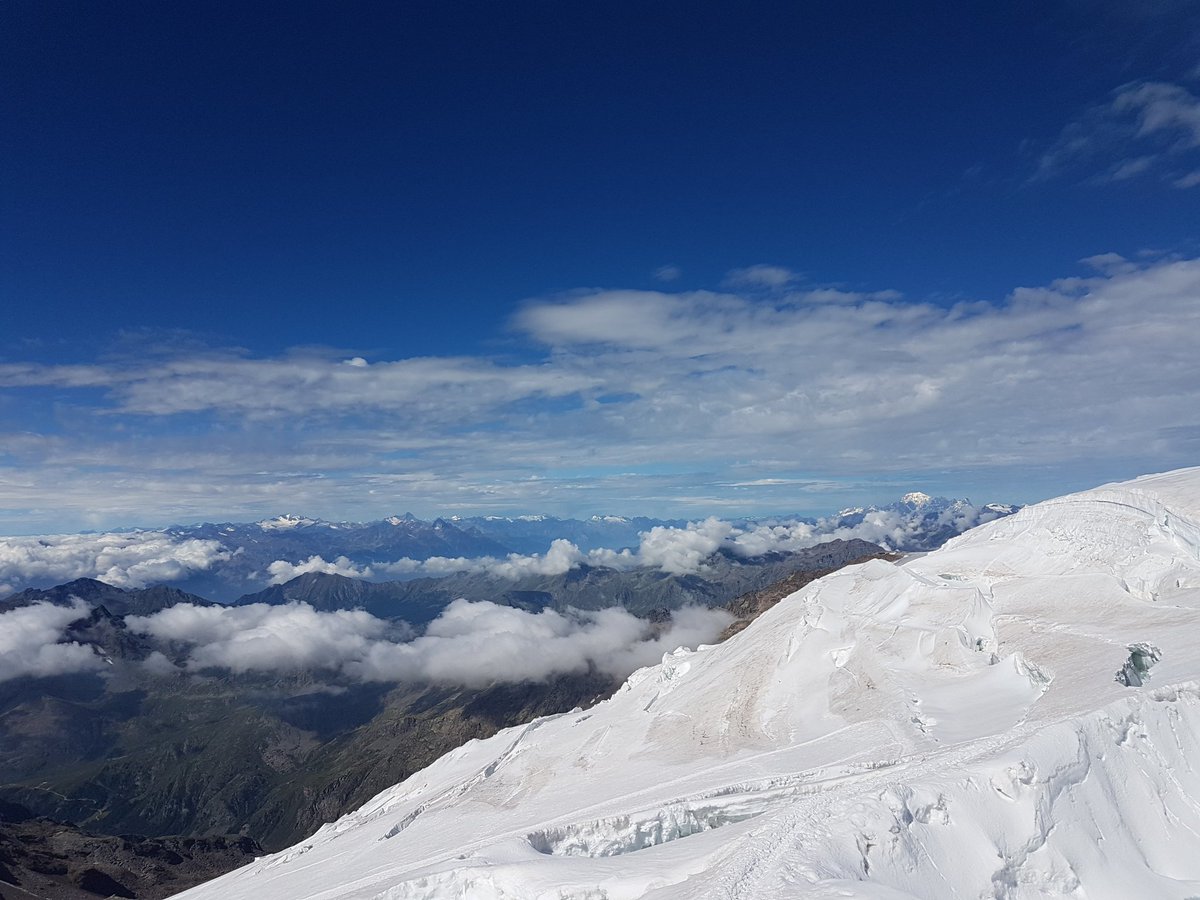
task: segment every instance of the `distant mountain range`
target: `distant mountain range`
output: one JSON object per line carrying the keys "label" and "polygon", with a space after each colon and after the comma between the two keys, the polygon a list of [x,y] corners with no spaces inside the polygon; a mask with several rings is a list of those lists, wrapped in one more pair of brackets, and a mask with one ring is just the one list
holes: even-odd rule
{"label": "distant mountain range", "polygon": [[232,552],[229,558],[206,570],[192,572],[172,585],[226,602],[267,582],[269,565],[279,559],[298,564],[316,555],[330,561],[340,557],[361,565],[407,558],[421,561],[433,557],[466,557],[507,556],[513,550],[485,534],[440,518],[427,522],[407,514],[369,523],[331,523],[290,514],[253,523],[209,523],[171,526],[164,533],[178,541],[192,539],[214,541]]}
{"label": "distant mountain range", "polygon": [[485,536],[521,554],[544,553],[555,539],[566,539],[584,551],[602,548],[618,549],[638,547],[642,533],[656,527],[686,527],[687,520],[667,520],[642,517],[604,516],[596,515],[585,520],[539,515],[511,517],[489,516],[464,517],[452,516],[449,521],[457,526]]}
{"label": "distant mountain range", "polygon": [[[208,523],[172,526],[162,531],[133,534],[160,539],[163,544],[148,561],[154,576],[148,580],[225,603],[270,588],[305,572],[340,574],[375,582],[405,580],[486,567],[488,562],[546,554],[555,542],[567,542],[587,563],[587,554],[600,550],[637,552],[647,535],[669,536],[695,527],[684,521],[641,517],[601,516],[579,519],[535,515],[511,517],[489,516],[438,518],[428,522],[407,514],[366,523],[328,522],[293,513],[250,523]],[[733,543],[724,548],[750,557],[771,549],[795,550],[830,538],[864,539],[896,551],[928,550],[975,525],[1013,513],[1020,507],[997,504],[976,506],[966,500],[937,498],[913,492],[894,504],[844,510],[824,518],[790,516],[768,519],[735,519],[727,523],[734,533],[769,537],[768,544],[748,551]],[[97,535],[91,572],[86,561],[88,535],[71,537],[71,569],[58,565],[54,548],[43,548],[32,539],[0,539],[26,542],[16,557],[28,560],[24,565],[0,566],[0,585],[41,588],[82,574],[128,586],[122,569],[108,570],[110,535]],[[462,572],[445,589],[473,595],[481,582]],[[146,583],[148,578],[135,566],[129,570],[128,581]],[[541,591],[539,584],[509,584],[507,589]],[[784,531],[790,535],[782,544],[772,545]],[[430,559],[440,565],[422,567]]]}
{"label": "distant mountain range", "polygon": [[854,559],[880,552],[881,548],[864,540],[834,540],[792,553],[774,552],[746,559],[725,551],[710,556],[703,574],[674,575],[649,566],[627,571],[583,564],[564,573],[552,575],[531,574],[515,579],[483,572],[465,573],[400,582],[371,583],[334,574],[310,573],[238,599],[235,604],[305,602],[320,610],[361,608],[381,618],[399,618],[418,626],[435,618],[453,599],[486,600],[535,612],[546,608],[596,610],[619,606],[641,616],[689,605],[722,606],[738,595],[777,582],[793,572],[837,568]]}

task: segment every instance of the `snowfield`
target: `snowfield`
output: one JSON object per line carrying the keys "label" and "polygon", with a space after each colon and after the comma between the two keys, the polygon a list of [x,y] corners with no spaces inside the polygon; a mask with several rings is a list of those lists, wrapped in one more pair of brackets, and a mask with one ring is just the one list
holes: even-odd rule
{"label": "snowfield", "polygon": [[941,549],[899,565],[878,561],[840,571],[792,595],[725,644],[669,654],[661,665],[637,671],[616,696],[592,709],[549,717],[458,749],[295,847],[180,895],[193,900],[472,898],[614,900],[629,898],[1085,898],[1200,898],[1200,467],[1113,485],[1049,501],[970,531]]}

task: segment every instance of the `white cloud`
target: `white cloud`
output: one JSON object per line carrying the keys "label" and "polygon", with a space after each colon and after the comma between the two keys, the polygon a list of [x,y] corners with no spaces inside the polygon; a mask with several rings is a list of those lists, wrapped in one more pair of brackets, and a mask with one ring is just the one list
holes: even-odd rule
{"label": "white cloud", "polygon": [[316,612],[309,604],[291,603],[278,606],[263,604],[232,607],[179,604],[146,617],[129,616],[125,622],[132,632],[147,634],[157,639],[194,645],[187,662],[193,668],[222,667],[236,672],[257,671],[294,671],[308,669],[336,669],[347,660],[360,658],[374,641],[388,632],[389,623],[361,611]]}
{"label": "white cloud", "polygon": [[[614,438],[635,447],[670,448],[678,461],[744,453],[831,473],[927,467],[930,457],[949,466],[1024,465],[1128,455],[1134,446],[1164,448],[1163,423],[1195,420],[1200,384],[1190,335],[1200,326],[1200,259],[1162,262],[1089,278],[1062,279],[1047,288],[1018,289],[1003,304],[963,303],[947,309],[928,304],[868,300],[848,305],[775,306],[719,295],[595,295],[528,311],[522,322],[575,366],[635,396],[620,409],[599,411]],[[620,319],[615,307],[638,309],[639,323],[627,336],[616,326],[595,328],[596,323]],[[589,341],[587,354],[572,356],[573,346]]]}
{"label": "white cloud", "polygon": [[502,558],[496,557],[453,558],[436,556],[421,560],[405,558],[389,562],[375,562],[368,566],[357,567],[343,555],[331,563],[318,556],[313,556],[303,563],[295,564],[280,560],[271,563],[268,569],[272,584],[280,584],[307,572],[323,572],[367,579],[374,577],[412,575],[435,577],[464,572],[479,572],[514,579],[530,575],[558,575],[569,571],[590,558],[575,545],[566,539],[555,539],[545,554],[525,555],[514,553]]}
{"label": "white cloud", "polygon": [[1041,154],[1033,180],[1037,181],[1085,170],[1101,170],[1089,180],[1098,183],[1119,182],[1156,172],[1177,188],[1195,186],[1179,167],[1193,168],[1200,143],[1200,98],[1181,85],[1154,81],[1138,81],[1116,88],[1107,102],[1094,106],[1064,128],[1057,139]]}
{"label": "white cloud", "polygon": [[412,358],[369,365],[360,356],[342,361],[319,356],[294,356],[272,359],[255,359],[216,354],[152,361],[143,367],[47,366],[28,364],[0,364],[0,386],[104,387],[116,402],[115,411],[146,415],[167,415],[212,410],[258,418],[274,418],[295,413],[340,415],[364,409],[433,416],[443,405],[451,418],[467,410],[487,410],[501,404],[531,397],[563,397],[593,386],[586,378],[540,366],[501,366],[478,358]]}
{"label": "white cloud", "polygon": [[733,288],[756,288],[779,289],[798,279],[797,273],[780,266],[758,264],[747,267],[731,270],[726,275],[724,282],[726,286]]}
{"label": "white cloud", "polygon": [[996,512],[964,502],[947,508],[930,523],[918,515],[911,515],[895,510],[870,510],[863,515],[861,521],[846,525],[840,515],[821,518],[814,524],[799,521],[757,524],[734,533],[727,545],[731,551],[742,556],[755,556],[774,551],[792,552],[812,547],[825,541],[862,539],[889,549],[903,549],[922,544],[922,538],[939,527],[949,527],[957,534],[999,517]]}
{"label": "white cloud", "polygon": [[[528,303],[513,325],[534,343],[534,362],[514,367],[481,360],[412,360],[358,367],[309,358],[156,360],[139,369],[123,363],[91,367],[1,366],[0,382],[96,386],[64,390],[78,405],[80,426],[49,435],[0,434],[1,525],[14,529],[56,514],[104,528],[114,521],[167,521],[295,508],[327,518],[364,518],[395,513],[397,503],[432,512],[529,509],[563,514],[601,508],[690,517],[720,508],[812,508],[805,484],[845,478],[878,486],[936,464],[965,484],[983,472],[1005,500],[1033,500],[1052,480],[1030,489],[1031,471],[1074,484],[1184,465],[1194,459],[1200,380],[1191,336],[1199,330],[1200,259],[1142,260],[1099,266],[1093,274],[1017,290],[1001,301],[941,305],[907,301],[892,292],[786,291],[768,295],[697,291],[599,291]],[[214,440],[197,449],[192,428],[212,426],[220,416]],[[19,407],[23,390],[14,387],[6,397]]]}
{"label": "white cloud", "polygon": [[41,603],[0,613],[0,681],[26,676],[43,677],[99,669],[104,661],[89,647],[75,642],[59,643],[68,624],[88,614],[87,606],[76,598],[70,607]]}
{"label": "white cloud", "polygon": [[[424,635],[412,640],[395,625],[360,611],[318,612],[303,602],[281,606],[203,607],[181,604],[147,617],[128,617],[127,624],[135,632],[190,645],[186,664],[189,669],[217,667],[237,672],[325,669],[366,681],[428,681],[475,685],[501,681],[541,680],[555,674],[585,671],[590,665],[621,678],[678,646],[712,642],[732,618],[721,610],[685,609],[676,612],[669,627],[660,632],[623,609],[560,613],[550,610],[532,613],[488,602],[456,601],[429,625]],[[153,663],[156,671],[171,672],[166,657]]]}
{"label": "white cloud", "polygon": [[1132,113],[1137,119],[1139,136],[1166,134],[1170,141],[1186,148],[1200,147],[1200,99],[1181,86],[1162,82],[1142,82],[1119,89],[1111,104],[1115,111]]}
{"label": "white cloud", "polygon": [[342,575],[348,577],[370,579],[374,574],[370,566],[357,566],[345,556],[340,556],[331,562],[325,560],[319,555],[312,555],[305,561],[293,564],[284,560],[273,561],[268,567],[269,585],[282,584],[304,574],[315,572]]}
{"label": "white cloud", "polygon": [[682,275],[682,271],[680,267],[673,265],[664,265],[655,270],[653,277],[657,280],[665,283],[675,281]]}
{"label": "white cloud", "polygon": [[[585,552],[567,539],[555,539],[546,554],[511,554],[506,557],[433,557],[423,560],[407,558],[358,568],[343,556],[331,564],[317,555],[298,565],[279,560],[270,565],[271,584],[283,583],[305,572],[321,571],[363,578],[414,575],[436,578],[457,573],[479,573],[516,580],[528,576],[564,574],[584,564],[627,571],[639,568],[652,568],[673,575],[702,574],[713,555],[724,550],[744,558],[777,551],[791,552],[809,548],[825,541],[860,539],[880,544],[888,549],[907,548],[931,529],[922,516],[890,510],[873,510],[860,522],[848,526],[837,515],[819,519],[815,524],[794,520],[736,524],[713,517],[680,527],[656,526],[641,534],[637,550],[598,548]],[[994,512],[963,502],[944,511],[933,526],[951,526],[958,533],[997,517]]]}
{"label": "white cloud", "polygon": [[195,539],[179,540],[161,532],[141,532],[23,537],[0,537],[0,585],[12,589],[28,584],[54,584],[85,577],[98,579],[117,587],[138,588],[154,583],[182,578],[193,572],[203,571],[231,557],[233,552],[216,541]]}
{"label": "white cloud", "polygon": [[641,564],[661,569],[670,574],[680,575],[698,572],[708,558],[720,548],[733,532],[733,527],[728,523],[710,517],[702,522],[690,524],[685,528],[658,526],[642,534],[638,554]]}
{"label": "white cloud", "polygon": [[568,539],[555,539],[545,554],[510,554],[506,557],[433,557],[423,560],[405,558],[391,562],[375,562],[368,567],[356,568],[343,556],[332,564],[315,555],[300,565],[280,560],[270,564],[271,583],[283,583],[304,572],[319,571],[365,578],[384,576],[411,575],[438,577],[456,573],[481,573],[514,580],[529,576],[563,574],[584,564],[627,570],[647,566],[675,575],[698,573],[703,570],[705,561],[727,543],[736,531],[730,523],[711,517],[701,522],[691,523],[682,528],[657,526],[642,534],[638,550],[593,549],[585,553]]}
{"label": "white cloud", "polygon": [[490,603],[459,600],[450,605],[421,638],[405,644],[375,644],[366,657],[346,668],[360,679],[380,681],[426,679],[476,685],[497,681],[539,680],[558,673],[581,672],[592,666],[622,678],[638,667],[656,662],[663,653],[681,645],[690,646],[713,641],[732,619],[725,611],[696,609],[676,611],[672,625],[661,635],[655,637],[648,623],[619,608],[563,614],[550,610],[534,613]]}

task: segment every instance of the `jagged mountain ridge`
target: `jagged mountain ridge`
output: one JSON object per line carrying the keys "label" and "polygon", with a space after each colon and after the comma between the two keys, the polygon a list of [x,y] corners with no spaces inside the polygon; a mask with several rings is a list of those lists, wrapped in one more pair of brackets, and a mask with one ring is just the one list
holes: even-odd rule
{"label": "jagged mountain ridge", "polygon": [[96,579],[83,578],[44,589],[29,588],[0,599],[0,612],[16,609],[43,602],[61,606],[70,604],[72,598],[78,598],[92,608],[103,606],[113,615],[149,615],[179,603],[189,603],[202,606],[213,604],[209,599],[165,585],[156,585],[148,588],[126,589],[113,586]]}
{"label": "jagged mountain ridge", "polygon": [[194,572],[171,584],[225,602],[266,583],[270,564],[280,559],[297,564],[316,555],[331,561],[340,556],[360,565],[409,558],[506,556],[511,549],[482,534],[440,518],[428,523],[406,514],[368,523],[331,523],[294,515],[252,523],[210,523],[172,526],[164,532],[173,539],[214,541],[229,550],[229,557],[207,571]]}
{"label": "jagged mountain ridge", "polygon": [[618,550],[637,547],[641,534],[655,527],[686,527],[687,520],[595,515],[585,520],[539,515],[520,516],[494,516],[450,517],[453,523],[462,527],[467,527],[523,554],[544,553],[555,539],[566,539],[584,551],[602,548]]}
{"label": "jagged mountain ridge", "polygon": [[[451,572],[494,568],[516,554],[529,564],[530,557],[548,555],[553,541],[568,543],[579,562],[609,565],[603,552],[598,559],[587,556],[596,551],[632,552],[621,567],[637,566],[637,555],[644,539],[661,547],[662,537],[694,528],[681,520],[595,516],[587,520],[541,516],[442,518],[427,522],[408,514],[365,523],[327,522],[294,514],[248,523],[207,523],[92,535],[49,535],[3,538],[7,552],[0,561],[0,593],[43,588],[75,578],[89,577],[127,588],[159,584],[225,603],[307,572],[333,572],[375,581],[424,577]],[[898,505],[851,511],[818,520],[793,515],[762,520],[736,519],[727,524],[738,534],[786,532],[790,539],[774,547],[774,536],[748,549],[735,541],[729,546],[750,556],[770,549],[793,550],[829,538],[861,538],[898,550],[924,549],[987,519],[1012,512],[1012,506],[973,507],[970,503],[933,498],[926,509]],[[439,561],[427,569],[419,564],[432,559]]]}
{"label": "jagged mountain ridge", "polygon": [[702,574],[676,575],[649,568],[624,571],[584,564],[559,575],[529,575],[516,579],[482,573],[466,573],[401,582],[370,583],[337,575],[310,572],[286,583],[238,599],[237,604],[306,602],[321,610],[362,608],[380,617],[404,619],[415,625],[427,622],[454,599],[487,600],[536,611],[544,608],[596,610],[618,605],[640,616],[659,609],[677,609],[685,605],[722,606],[738,595],[778,581],[797,571],[838,568],[851,560],[882,552],[879,547],[865,541],[835,539],[801,551],[744,558],[723,551],[712,556]]}
{"label": "jagged mountain ridge", "polygon": [[1200,889],[1200,655],[1200,468],[1105,487],[1043,503],[960,536],[942,549],[898,566],[873,561],[819,580],[771,608],[743,632],[716,647],[667,655],[662,664],[637,672],[613,698],[585,712],[550,717],[461,748],[299,845],[182,895],[191,900],[472,896],[476,898],[592,897],[699,898],[850,897],[874,900],[965,897],[1192,898]]}
{"label": "jagged mountain ridge", "polygon": [[33,897],[42,900],[93,900],[97,897],[126,897],[141,900],[158,900],[249,861],[262,852],[260,845],[245,837],[177,838],[146,838],[138,835],[106,836],[85,833],[69,823],[38,817],[19,805],[0,801],[0,898],[8,891],[16,897]]}

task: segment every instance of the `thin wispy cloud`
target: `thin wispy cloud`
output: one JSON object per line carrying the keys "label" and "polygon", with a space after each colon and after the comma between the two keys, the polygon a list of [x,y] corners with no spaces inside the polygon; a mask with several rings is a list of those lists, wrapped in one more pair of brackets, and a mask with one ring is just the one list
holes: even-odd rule
{"label": "thin wispy cloud", "polygon": [[751,266],[732,270],[725,275],[724,286],[735,289],[740,288],[756,288],[779,289],[799,279],[799,275],[785,267],[765,264],[757,264]]}
{"label": "thin wispy cloud", "polygon": [[1062,177],[1082,179],[1096,184],[1123,182],[1142,177],[1155,177],[1177,188],[1186,189],[1200,184],[1200,180],[1194,177],[1200,164],[1200,98],[1184,85],[1158,81],[1140,81],[1121,86],[1104,102],[1092,107],[1064,127],[1057,139],[1040,154],[1032,180],[1036,182]]}
{"label": "thin wispy cloud", "polygon": [[1174,426],[1199,425],[1200,377],[1191,336],[1200,332],[1200,259],[1131,260],[1099,253],[1091,274],[1015,291],[999,302],[961,302],[949,307],[907,299],[892,291],[591,291],[527,303],[511,323],[523,343],[523,360],[457,357],[386,361],[337,354],[265,358],[208,354],[75,365],[3,364],[0,388],[12,408],[37,408],[43,387],[72,402],[72,414],[37,430],[0,433],[3,528],[30,532],[41,519],[105,526],[299,510],[327,518],[365,519],[405,511],[618,511],[689,517],[719,508],[813,509],[812,486],[846,478],[907,486],[905,472],[928,469],[930,459],[947,471],[988,473],[991,482],[1030,467],[1099,468],[1113,460],[1148,471],[1187,463],[1195,449]]}
{"label": "thin wispy cloud", "polygon": [[0,387],[103,388],[114,413],[159,416],[212,411],[254,418],[270,418],[298,414],[340,416],[366,410],[435,419],[443,403],[458,412],[473,410],[478,414],[517,400],[565,397],[597,385],[581,376],[543,366],[501,366],[478,358],[418,358],[370,364],[362,357],[340,360],[314,356],[260,359],[210,354],[150,363],[144,366],[54,366],[0,363]]}

